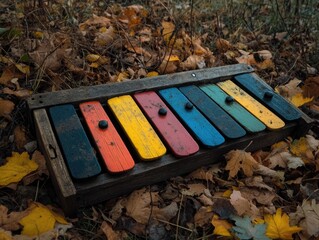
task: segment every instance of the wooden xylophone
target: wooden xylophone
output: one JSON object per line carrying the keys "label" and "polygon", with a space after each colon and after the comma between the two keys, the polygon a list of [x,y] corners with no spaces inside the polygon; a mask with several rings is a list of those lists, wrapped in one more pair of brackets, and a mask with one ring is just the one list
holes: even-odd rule
{"label": "wooden xylophone", "polygon": [[67,214],[73,214],[77,208],[93,204],[126,193],[144,185],[162,181],[171,177],[189,172],[201,166],[213,163],[220,160],[223,154],[233,149],[243,149],[247,147],[247,151],[257,150],[270,145],[288,136],[298,137],[306,133],[310,128],[312,120],[284,99],[254,73],[250,66],[239,64],[227,66],[186,72],[118,83],[108,84],[34,95],[27,102],[32,113],[37,137],[47,161],[47,165],[62,206]]}

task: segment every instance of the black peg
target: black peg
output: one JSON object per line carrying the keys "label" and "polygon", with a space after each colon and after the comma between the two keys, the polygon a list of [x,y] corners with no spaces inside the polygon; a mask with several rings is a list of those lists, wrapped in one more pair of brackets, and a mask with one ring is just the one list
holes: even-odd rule
{"label": "black peg", "polygon": [[269,91],[268,91],[264,93],[264,98],[269,99],[269,100],[272,99],[273,95],[273,93]]}
{"label": "black peg", "polygon": [[106,129],[108,126],[108,122],[105,120],[100,120],[98,124],[99,128],[102,129]]}
{"label": "black peg", "polygon": [[234,102],[234,98],[232,96],[228,96],[225,98],[225,102],[229,104],[233,102]]}
{"label": "black peg", "polygon": [[193,109],[193,104],[189,102],[188,101],[185,105],[185,107],[188,111],[189,110]]}
{"label": "black peg", "polygon": [[161,107],[158,111],[158,114],[164,116],[167,114],[167,110],[165,108]]}

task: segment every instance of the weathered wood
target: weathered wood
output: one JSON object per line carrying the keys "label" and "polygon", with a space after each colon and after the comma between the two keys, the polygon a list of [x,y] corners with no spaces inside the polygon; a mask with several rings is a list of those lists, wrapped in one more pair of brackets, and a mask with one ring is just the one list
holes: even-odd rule
{"label": "weathered wood", "polygon": [[272,110],[279,116],[283,119],[290,121],[296,120],[300,118],[300,114],[294,106],[286,101],[283,97],[273,91],[274,90],[255,74],[242,74],[234,77],[235,82],[244,87],[248,92],[261,101],[264,105],[268,107]]}
{"label": "weathered wood", "polygon": [[174,74],[160,76],[144,79],[130,81],[119,83],[110,83],[102,85],[86,87],[47,93],[43,93],[34,95],[28,99],[28,106],[30,110],[68,103],[73,103],[73,104],[86,101],[98,100],[104,103],[106,98],[109,98],[126,94],[136,93],[135,92],[166,88],[179,85],[197,83],[198,81],[203,82],[216,82],[222,79],[226,79],[234,75],[245,73],[253,72],[253,68],[244,64],[237,64],[232,65],[200,70],[182,72]]}
{"label": "weathered wood", "polygon": [[174,111],[185,125],[192,133],[197,140],[205,147],[214,147],[219,145],[225,142],[224,138],[206,118],[199,112],[197,108],[193,106],[189,100],[176,88],[170,88],[164,89],[159,91],[159,94],[167,103]]}
{"label": "weathered wood", "polygon": [[184,157],[195,153],[199,150],[199,146],[196,142],[184,127],[166,105],[155,92],[149,91],[145,92],[134,94],[134,98],[157,130],[162,137],[165,142],[176,157]]}
{"label": "weathered wood", "polygon": [[192,85],[190,86],[180,87],[179,89],[202,113],[223,135],[230,139],[240,138],[246,135],[246,131],[231,117],[200,89],[196,86]]}
{"label": "weathered wood", "polygon": [[69,174],[59,146],[56,139],[47,114],[45,109],[33,110],[33,114],[36,132],[41,150],[44,155],[46,159],[46,163],[51,176],[52,181],[63,208],[68,214],[74,213],[77,207],[75,199],[76,189],[74,184]]}
{"label": "weathered wood", "polygon": [[[75,212],[77,208],[90,205],[125,194],[145,185],[162,181],[177,175],[185,174],[202,166],[222,160],[224,154],[233,149],[245,149],[250,152],[273,144],[289,136],[299,137],[308,132],[313,120],[297,109],[301,115],[300,119],[293,121],[288,121],[286,125],[276,131],[267,130],[249,134],[243,137],[222,143],[212,148],[202,148],[194,154],[185,157],[177,158],[172,154],[167,154],[155,161],[138,161],[137,155],[135,166],[132,170],[115,175],[105,171],[93,178],[89,178],[84,181],[78,181],[71,179],[53,131],[46,110],[50,106],[63,103],[73,104],[77,108],[77,103],[98,98],[102,104],[106,103],[107,99],[115,97],[148,90],[155,90],[164,93],[168,90],[166,98],[171,98],[170,91],[173,87],[180,87],[193,84],[198,85],[209,83],[217,83],[230,78],[238,74],[251,72],[252,68],[245,68],[245,65],[236,65],[219,68],[207,69],[175,74],[142,80],[109,85],[91,87],[40,95],[28,101],[30,107],[33,111],[37,134],[41,148],[46,158],[51,177],[62,206],[67,215]],[[185,109],[185,103],[190,101],[176,88],[175,89],[185,98],[176,100],[177,111],[172,107],[172,113],[182,111],[188,113],[194,111],[196,107]],[[197,125],[207,132],[212,132],[206,128],[210,124],[205,117],[207,122]],[[130,145],[129,141],[125,141],[128,147]],[[183,122],[177,113],[177,118]],[[110,109],[105,108],[108,114]],[[216,129],[214,133],[220,134]],[[189,130],[188,126],[183,126]],[[220,135],[223,141],[225,139]]]}
{"label": "weathered wood", "polygon": [[270,129],[273,130],[282,128],[285,124],[282,120],[269,110],[263,105],[248,94],[241,88],[229,80],[217,83],[218,86],[228,94],[231,96],[244,107],[262,122]]}
{"label": "weathered wood", "polygon": [[99,164],[94,151],[79,119],[73,105],[68,104],[64,105],[56,106],[50,108],[49,110],[52,121],[53,127],[54,127],[62,149],[64,154],[64,158],[67,163],[70,172],[72,177],[76,179],[83,179],[95,176],[101,172],[101,168]]}
{"label": "weathered wood", "polygon": [[[76,184],[77,190],[77,198],[79,206],[85,206],[97,203],[101,201],[101,199],[108,199],[126,194],[146,184],[152,184],[169,178],[175,176],[185,174],[200,167],[217,162],[223,159],[223,155],[233,149],[246,149],[246,151],[254,151],[273,144],[287,137],[292,135],[294,131],[298,128],[297,122],[287,123],[287,125],[279,131],[266,131],[253,135],[249,135],[212,149],[202,149],[195,154],[181,159],[177,159],[171,155],[166,155],[158,161],[146,162],[138,162],[135,167],[129,174],[125,174],[116,177],[105,174],[101,174],[94,180],[78,183]],[[93,192],[95,194],[88,194]]]}
{"label": "weathered wood", "polygon": [[200,88],[202,90],[230,115],[240,124],[248,131],[253,133],[255,132],[259,132],[265,130],[266,126],[256,118],[243,107],[235,101],[234,102],[233,98],[228,95],[217,86],[214,84],[204,84],[206,85],[201,85]]}
{"label": "weathered wood", "polygon": [[129,151],[117,131],[109,117],[104,110],[100,102],[94,101],[82,103],[79,106],[86,123],[93,137],[94,141],[101,156],[106,166],[108,171],[112,173],[118,173],[129,170],[133,168],[135,164],[133,159]]}
{"label": "weathered wood", "polygon": [[166,149],[160,138],[158,136],[131,96],[127,95],[122,96],[113,98],[108,100],[108,104],[118,121],[121,126],[125,132],[140,158],[142,160],[148,161],[157,159],[161,157],[166,153]]}

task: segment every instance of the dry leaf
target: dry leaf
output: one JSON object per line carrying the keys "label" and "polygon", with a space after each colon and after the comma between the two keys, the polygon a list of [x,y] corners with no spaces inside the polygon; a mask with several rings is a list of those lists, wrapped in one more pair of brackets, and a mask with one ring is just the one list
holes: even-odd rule
{"label": "dry leaf", "polygon": [[159,75],[159,73],[155,71],[150,71],[152,72],[147,73],[147,77],[154,77]]}
{"label": "dry leaf", "polygon": [[240,191],[238,191],[234,190],[230,197],[230,202],[236,210],[239,216],[241,216],[246,215],[254,218],[260,215],[258,208],[250,201],[242,196]]}
{"label": "dry leaf", "polygon": [[20,229],[21,227],[21,225],[19,223],[20,220],[28,214],[28,211],[18,212],[10,212],[8,215],[8,209],[6,206],[2,205],[0,205],[0,227],[5,230],[10,231],[16,231]]}
{"label": "dry leaf", "polygon": [[230,232],[230,230],[232,227],[232,225],[225,220],[220,220],[218,216],[216,215],[214,215],[212,220],[211,222],[214,227],[213,235],[217,235],[221,236],[230,237],[232,236]]}
{"label": "dry leaf", "polygon": [[31,96],[32,92],[31,90],[25,89],[21,89],[14,91],[7,87],[4,87],[6,88],[2,88],[4,89],[2,90],[4,94],[8,94],[13,95],[20,98],[24,99],[30,96]]}
{"label": "dry leaf", "polygon": [[14,132],[14,141],[18,149],[22,149],[24,146],[28,141],[28,139],[25,128],[24,126],[19,125],[15,127]]}
{"label": "dry leaf", "polygon": [[288,99],[294,106],[299,107],[307,103],[309,103],[313,101],[313,97],[309,98],[308,97],[304,97],[302,93],[298,93],[289,98]]}
{"label": "dry leaf", "polygon": [[30,174],[23,178],[23,181],[24,185],[28,185],[41,177],[42,174],[44,174],[47,176],[49,176],[49,174],[48,170],[46,166],[46,161],[43,155],[37,150],[32,154],[32,158],[31,159],[35,161],[37,163],[38,167],[37,171],[34,171],[36,172]]}
{"label": "dry leaf", "polygon": [[296,224],[299,224],[308,239],[309,238],[313,236],[318,238],[319,234],[319,227],[318,229],[319,223],[319,204],[317,204],[315,199],[310,200],[304,200],[302,204],[302,205],[297,207],[297,211],[294,213],[290,214],[290,217],[293,217]]}
{"label": "dry leaf", "polygon": [[12,232],[6,231],[4,231],[4,230],[0,228],[0,239],[3,240],[13,240],[11,233]]}
{"label": "dry leaf", "polygon": [[190,55],[186,60],[180,63],[180,66],[182,70],[188,70],[201,69],[205,67],[206,66],[204,57],[203,56],[195,55]]}
{"label": "dry leaf", "polygon": [[158,202],[159,196],[157,192],[151,192],[145,188],[142,188],[131,193],[128,198],[126,204],[125,202],[126,214],[134,219],[138,222],[144,224],[148,222],[151,212],[151,208],[150,203],[155,204]]}
{"label": "dry leaf", "polygon": [[265,205],[272,205],[272,202],[276,195],[274,191],[264,190],[266,189],[259,189],[251,188],[243,187],[245,188],[240,188],[241,196],[252,201],[256,200],[257,202],[257,203]]}
{"label": "dry leaf", "polygon": [[267,224],[266,235],[269,237],[273,239],[281,239],[286,240],[293,239],[292,235],[302,230],[303,229],[297,226],[290,226],[289,221],[289,217],[286,213],[282,213],[282,211],[279,207],[274,215],[270,215],[268,214],[264,216],[265,221],[268,225]]}
{"label": "dry leaf", "polygon": [[227,52],[227,51],[232,49],[233,47],[230,43],[230,42],[224,39],[220,38],[218,38],[215,43],[216,47],[219,51],[219,52],[223,53]]}
{"label": "dry leaf", "polygon": [[112,226],[108,223],[105,221],[103,221],[101,225],[101,229],[105,235],[108,240],[112,240],[125,239],[128,237],[126,233],[123,231],[117,231],[113,230]]}
{"label": "dry leaf", "polygon": [[14,109],[15,105],[14,103],[8,100],[3,100],[5,99],[0,98],[0,117],[3,117],[7,119],[7,120],[11,120],[12,119],[11,117],[11,113]]}
{"label": "dry leaf", "polygon": [[23,227],[22,235],[33,236],[37,236],[43,233],[53,229],[56,222],[58,222],[64,224],[68,224],[68,222],[61,216],[51,211],[50,209],[43,205],[39,203],[32,203],[30,207],[27,209],[30,211],[28,215],[20,220],[19,222]]}
{"label": "dry leaf", "polygon": [[244,150],[233,150],[231,151],[225,155],[227,162],[225,169],[230,171],[229,174],[229,179],[235,177],[241,168],[246,176],[251,176],[253,175],[253,171],[258,168],[258,164],[255,159],[251,156],[251,153],[243,151]]}
{"label": "dry leaf", "polygon": [[168,44],[173,42],[171,38],[173,33],[175,29],[175,24],[171,22],[166,21],[162,21],[161,24],[163,29],[162,31],[162,35],[166,43]]}
{"label": "dry leaf", "polygon": [[302,89],[299,86],[299,85],[301,82],[301,80],[295,78],[293,79],[287,83],[287,84],[276,87],[275,90],[282,96],[288,99],[295,95],[299,93],[302,93]]}
{"label": "dry leaf", "polygon": [[303,93],[306,97],[310,98],[314,98],[315,99],[319,97],[319,76],[315,76],[317,77],[311,77],[306,79],[302,88],[303,89]]}
{"label": "dry leaf", "polygon": [[100,46],[105,46],[103,47],[110,46],[114,41],[114,40],[116,37],[115,28],[114,30],[113,26],[109,26],[108,28],[104,27],[101,28],[100,31],[95,33],[95,40],[94,38],[95,45]]}
{"label": "dry leaf", "polygon": [[0,186],[5,186],[11,183],[15,183],[18,182],[24,177],[28,174],[36,170],[38,167],[37,162],[36,164],[34,160],[30,160],[27,152],[24,152],[21,154],[14,152],[13,152],[11,157],[6,158],[6,164],[0,167]]}
{"label": "dry leaf", "polygon": [[214,214],[213,212],[212,212],[210,207],[206,207],[202,206],[203,207],[200,207],[198,211],[195,213],[194,218],[194,223],[196,227],[204,227],[208,222],[209,224],[210,218],[211,220]]}
{"label": "dry leaf", "polygon": [[10,85],[11,80],[15,78],[19,78],[17,79],[24,77],[25,75],[19,71],[17,71],[17,68],[13,64],[8,66],[4,69],[0,78],[0,84],[7,85],[7,86]]}
{"label": "dry leaf", "polygon": [[303,137],[302,138],[294,140],[291,144],[290,149],[291,152],[295,155],[302,158],[302,159],[305,163],[309,163],[313,161],[314,161],[314,155],[312,147],[309,144],[307,138]]}
{"label": "dry leaf", "polygon": [[206,186],[200,183],[195,183],[193,184],[188,184],[186,185],[187,189],[181,189],[181,193],[184,195],[191,196],[198,196],[202,194],[206,188]]}

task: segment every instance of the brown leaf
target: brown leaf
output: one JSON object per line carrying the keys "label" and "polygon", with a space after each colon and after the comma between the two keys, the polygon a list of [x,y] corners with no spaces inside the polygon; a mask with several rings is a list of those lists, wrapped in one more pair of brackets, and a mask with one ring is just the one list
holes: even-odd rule
{"label": "brown leaf", "polygon": [[10,231],[15,231],[21,229],[21,225],[19,223],[20,220],[29,214],[30,211],[27,210],[22,212],[10,212],[12,213],[8,214],[8,208],[3,205],[0,205],[0,227],[5,230]]}
{"label": "brown leaf", "polygon": [[243,187],[245,188],[240,188],[241,195],[246,199],[255,200],[260,204],[267,205],[272,205],[272,202],[276,195],[273,191],[265,190],[267,189],[261,189],[249,188]]}
{"label": "brown leaf", "polygon": [[113,240],[124,239],[128,237],[126,233],[123,231],[114,231],[111,225],[105,221],[103,221],[101,225],[101,229],[105,235],[108,240]]}
{"label": "brown leaf", "polygon": [[236,210],[239,216],[247,215],[253,218],[258,217],[260,214],[258,208],[253,204],[251,200],[250,201],[242,196],[240,191],[238,191],[234,190],[230,197],[230,202]]}
{"label": "brown leaf", "polygon": [[195,213],[194,218],[194,223],[196,227],[203,227],[208,224],[210,224],[210,222],[214,214],[214,213],[211,209],[211,207],[202,207]]}
{"label": "brown leaf", "polygon": [[3,100],[5,99],[0,98],[0,117],[2,117],[6,118],[6,119],[11,121],[12,120],[11,116],[11,112],[14,110],[15,104],[12,102],[8,100]]}
{"label": "brown leaf", "polygon": [[16,145],[18,149],[22,149],[27,142],[28,142],[28,138],[27,136],[25,127],[21,125],[19,125],[15,127],[14,132],[14,140]]}
{"label": "brown leaf", "polygon": [[304,85],[302,89],[303,89],[303,94],[307,97],[312,98],[310,97],[319,98],[319,76],[315,76],[317,77],[310,77],[305,80]]}
{"label": "brown leaf", "polygon": [[206,66],[204,57],[203,56],[195,55],[190,55],[186,60],[180,63],[180,65],[181,69],[186,70],[193,70],[198,68],[201,69],[205,67]]}
{"label": "brown leaf", "polygon": [[15,78],[21,78],[25,76],[24,74],[17,70],[17,69],[14,64],[7,66],[2,73],[2,74],[0,78],[0,84],[7,85],[7,86],[10,85],[11,80]]}
{"label": "brown leaf", "polygon": [[45,174],[47,176],[49,176],[49,174],[48,170],[46,166],[46,162],[44,157],[37,149],[33,154],[31,158],[33,160],[38,164],[38,168],[35,172],[30,174],[23,178],[23,183],[24,185],[28,185],[35,181],[36,180],[41,178],[42,174]]}
{"label": "brown leaf", "polygon": [[219,51],[219,52],[224,53],[228,51],[229,50],[233,49],[233,47],[230,43],[230,42],[224,39],[220,38],[218,38],[215,43],[216,47]]}
{"label": "brown leaf", "polygon": [[108,18],[100,16],[93,14],[93,16],[89,19],[83,23],[79,24],[80,31],[81,31],[84,36],[86,35],[88,30],[93,26],[97,28],[106,27],[110,26],[111,24],[111,20]]}
{"label": "brown leaf", "polygon": [[251,153],[243,151],[244,150],[233,150],[231,151],[225,155],[227,162],[225,169],[230,171],[229,174],[229,179],[232,178],[237,175],[238,172],[241,168],[246,176],[251,176],[253,175],[253,171],[258,168],[258,164],[255,159],[251,156]]}
{"label": "brown leaf", "polygon": [[191,196],[198,196],[202,194],[206,188],[206,186],[200,183],[195,183],[193,184],[188,184],[186,185],[187,189],[181,189],[181,193],[184,195]]}
{"label": "brown leaf", "polygon": [[[151,203],[155,204],[159,201],[159,196],[157,192],[151,192],[145,188],[142,188],[131,193],[127,200],[126,204],[125,205],[126,210],[126,214],[134,219],[138,222],[144,224],[148,222],[151,212]],[[154,207],[152,210],[154,211]]]}
{"label": "brown leaf", "polygon": [[9,88],[5,87],[2,91],[4,92],[2,93],[13,95],[20,98],[24,99],[28,97],[32,94],[32,91],[25,89],[21,89],[14,91]]}
{"label": "brown leaf", "polygon": [[268,185],[264,183],[263,178],[260,176],[254,176],[252,177],[251,177],[244,179],[244,182],[246,186],[251,187],[255,187],[261,189],[265,189],[269,191],[273,191],[273,188],[269,187]]}

